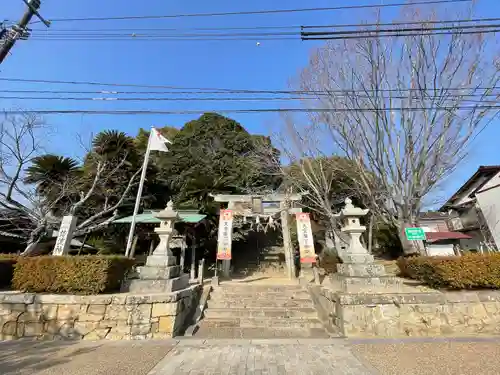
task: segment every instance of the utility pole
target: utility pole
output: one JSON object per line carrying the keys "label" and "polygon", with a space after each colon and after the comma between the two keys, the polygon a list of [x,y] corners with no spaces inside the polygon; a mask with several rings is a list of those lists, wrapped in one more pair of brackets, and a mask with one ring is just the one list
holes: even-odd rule
{"label": "utility pole", "polygon": [[43,19],[41,15],[38,12],[41,4],[41,0],[22,0],[28,6],[23,16],[19,22],[6,31],[3,32],[0,41],[0,64],[2,63],[18,39],[27,39],[30,34],[30,30],[27,25],[35,15],[48,27],[50,26],[50,22]]}

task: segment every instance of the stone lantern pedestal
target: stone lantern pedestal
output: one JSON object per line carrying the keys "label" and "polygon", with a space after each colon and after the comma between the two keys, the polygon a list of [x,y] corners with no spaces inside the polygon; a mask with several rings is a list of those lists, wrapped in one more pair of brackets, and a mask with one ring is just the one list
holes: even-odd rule
{"label": "stone lantern pedestal", "polygon": [[160,227],[154,230],[159,234],[160,242],[152,254],[147,257],[146,264],[142,267],[138,267],[138,279],[129,280],[128,288],[129,292],[139,293],[143,292],[154,293],[159,293],[172,292],[187,288],[189,284],[189,275],[183,273],[180,265],[177,265],[176,257],[172,253],[169,246],[172,236],[175,222],[178,218],[178,214],[173,208],[173,203],[169,202],[166,208],[159,213],[156,217],[161,220]]}
{"label": "stone lantern pedestal", "polygon": [[366,215],[369,210],[353,206],[351,199],[347,198],[345,202],[345,206],[338,215],[342,221],[343,225],[342,231],[348,235],[350,239],[349,246],[339,254],[343,262],[337,265],[338,274],[335,277],[340,283],[341,290],[345,292],[360,292],[376,288],[391,286],[399,286],[401,281],[394,277],[388,276],[383,265],[375,264],[373,255],[369,254],[367,250],[362,244],[360,240],[361,236],[366,230],[365,226],[360,225],[360,218]]}

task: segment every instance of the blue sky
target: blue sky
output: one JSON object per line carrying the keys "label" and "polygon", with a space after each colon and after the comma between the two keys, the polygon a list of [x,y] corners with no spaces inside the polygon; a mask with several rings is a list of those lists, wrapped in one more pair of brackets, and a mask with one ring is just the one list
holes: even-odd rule
{"label": "blue sky", "polygon": [[[257,39],[248,41],[176,42],[50,41],[33,39],[19,42],[0,69],[0,77],[54,80],[87,81],[202,87],[219,87],[253,89],[287,89],[289,80],[294,77],[307,62],[309,53],[314,46],[311,42],[292,41],[262,41],[261,46],[256,46]],[[319,0],[255,1],[203,0],[180,1],[148,0],[137,1],[99,0],[42,0],[41,12],[47,19],[68,18],[218,12],[313,7],[328,7],[352,4],[346,0]],[[175,19],[92,22],[55,22],[51,29],[142,28],[173,28],[282,26],[315,24],[356,23],[366,18],[367,10],[342,11]],[[84,138],[103,129],[116,128],[135,135],[139,127],[170,125],[179,127],[197,116],[175,115],[126,116],[52,115],[45,118],[54,128],[50,151],[72,155],[81,153],[76,136],[79,132]],[[112,102],[18,101],[2,100],[0,108],[65,109],[191,109],[202,110],[240,108],[273,108],[281,104],[276,102],[264,103],[241,102],[233,103],[154,102],[124,103]],[[450,192],[461,184],[481,164],[498,164],[498,122],[489,127],[477,141],[471,155],[449,182],[446,190]],[[272,114],[239,114],[230,116],[241,122],[250,132],[268,134],[279,117]],[[96,87],[0,82],[0,89],[92,90]],[[0,19],[18,19],[25,9],[22,0],[2,0]],[[479,0],[479,16],[500,17],[499,0]],[[395,2],[380,0],[357,0],[356,4],[377,4]],[[385,10],[384,15],[389,18],[394,15],[395,10]],[[41,31],[35,31],[33,35],[40,35]]]}

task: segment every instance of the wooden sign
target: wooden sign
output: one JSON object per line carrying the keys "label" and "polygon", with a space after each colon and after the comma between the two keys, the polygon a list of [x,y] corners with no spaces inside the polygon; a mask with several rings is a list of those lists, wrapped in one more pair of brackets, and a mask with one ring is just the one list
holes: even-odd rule
{"label": "wooden sign", "polygon": [[313,238],[310,218],[308,213],[296,213],[297,230],[300,253],[300,263],[316,263],[316,256],[314,246],[314,242]]}
{"label": "wooden sign", "polygon": [[220,260],[231,260],[232,233],[233,213],[231,210],[221,210],[220,212],[219,225],[218,236],[217,259]]}

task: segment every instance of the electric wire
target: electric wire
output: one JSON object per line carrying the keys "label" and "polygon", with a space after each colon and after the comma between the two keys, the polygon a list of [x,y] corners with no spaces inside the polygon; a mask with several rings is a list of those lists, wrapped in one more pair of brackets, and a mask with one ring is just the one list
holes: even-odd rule
{"label": "electric wire", "polygon": [[303,32],[299,34],[286,32],[280,33],[264,33],[208,34],[151,35],[143,35],[139,34],[108,36],[104,35],[86,36],[33,36],[31,40],[48,41],[161,41],[219,41],[230,40],[253,41],[258,37],[261,40],[323,40],[352,39],[360,39],[384,37],[430,36],[458,34],[462,35],[471,34],[477,34],[496,33],[500,31],[500,24],[494,24],[492,25],[474,25],[450,27],[428,28],[418,28],[370,30],[357,30],[330,32]]}
{"label": "electric wire", "polygon": [[[378,112],[407,111],[414,112],[434,110],[439,111],[473,110],[488,109],[500,109],[500,105],[496,105],[460,106],[457,105],[453,106],[423,107],[397,107],[375,108],[339,108],[335,109],[327,108],[271,108],[249,109],[211,109],[212,112],[223,113],[247,113],[247,114],[280,112],[319,113],[325,112],[329,113],[350,112],[354,111],[359,112]],[[50,109],[51,110],[41,109],[35,110],[3,110],[2,112],[7,115],[26,114],[37,114],[41,115],[54,114],[68,114],[123,115],[161,115],[198,114],[206,112],[206,109],[192,110],[92,110],[82,109],[74,110],[70,109],[66,110]]]}
{"label": "electric wire", "polygon": [[[262,90],[235,88],[194,87],[167,85],[152,85],[125,83],[116,83],[92,81],[75,81],[57,80],[4,77],[0,77],[0,81],[20,83],[52,84],[71,85],[82,85],[112,87],[128,87],[152,89],[191,90],[197,90],[196,94],[205,94],[210,93],[214,94],[227,93],[277,94],[283,94],[330,95],[336,93],[353,93],[376,92],[416,92],[427,91],[431,92],[440,91],[489,90],[500,89],[500,86],[453,87],[445,88],[441,88],[437,90],[431,88],[427,89],[415,88],[390,88],[368,89],[354,89],[316,90],[275,90],[268,89]],[[135,91],[120,91],[102,90],[97,93],[110,94],[123,94],[127,93],[138,94],[158,94],[160,92],[154,91],[141,92]],[[42,92],[49,91],[51,94],[53,90],[25,90],[21,92]],[[161,92],[162,93],[184,93],[189,94],[194,92],[178,91]],[[91,92],[81,92],[83,93],[96,93],[92,90]],[[70,91],[66,93],[72,93],[75,91]]]}
{"label": "electric wire", "polygon": [[500,18],[473,18],[471,19],[437,20],[406,21],[402,22],[370,23],[342,24],[314,25],[267,26],[231,27],[212,27],[190,28],[124,28],[74,29],[32,29],[32,31],[42,31],[48,34],[55,33],[64,33],[68,32],[81,33],[97,33],[113,31],[120,32],[130,32],[130,33],[142,31],[154,32],[177,31],[216,31],[239,30],[278,30],[301,29],[339,28],[357,27],[386,26],[414,25],[417,24],[440,24],[482,22],[495,22],[500,21]]}
{"label": "electric wire", "polygon": [[[122,20],[153,19],[183,18],[190,17],[205,17],[224,16],[247,15],[256,15],[271,14],[290,13],[328,11],[377,8],[384,8],[404,6],[429,5],[435,4],[460,3],[470,2],[473,0],[433,0],[429,1],[415,1],[410,3],[406,2],[393,3],[389,4],[364,4],[329,7],[303,8],[291,9],[274,9],[250,11],[225,12],[203,13],[164,15],[134,16],[95,17],[75,18],[57,18],[49,20],[52,22],[68,22],[99,21]],[[42,21],[33,21],[32,24],[40,23]]]}

